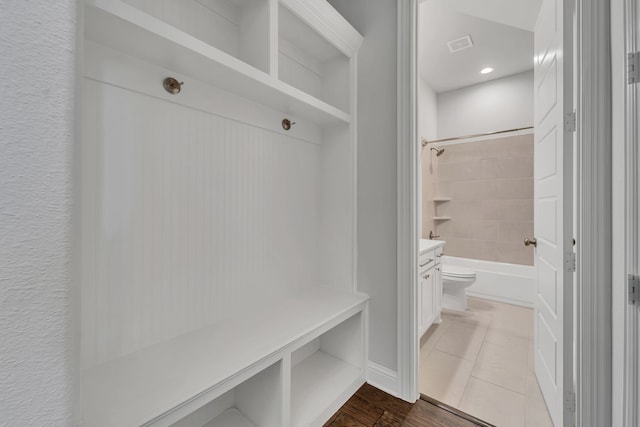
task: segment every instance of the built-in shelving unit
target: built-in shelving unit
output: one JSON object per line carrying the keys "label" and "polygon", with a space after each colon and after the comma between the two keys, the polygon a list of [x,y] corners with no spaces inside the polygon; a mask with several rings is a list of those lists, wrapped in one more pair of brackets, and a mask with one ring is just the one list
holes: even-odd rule
{"label": "built-in shelving unit", "polygon": [[[366,379],[368,296],[356,293],[356,193],[355,172],[356,55],[363,38],[328,2],[301,0],[85,0],[81,108],[82,113],[79,277],[81,284],[81,356],[80,425],[90,427],[166,426],[189,427],[303,427],[323,424]],[[168,76],[181,83],[173,93],[163,82]]]}
{"label": "built-in shelving unit", "polygon": [[[299,89],[283,81],[255,66],[259,61],[246,62],[214,45],[206,42],[137,8],[119,0],[88,0],[85,9],[85,18],[86,38],[99,44],[192,77],[242,96],[250,100],[286,113],[294,114],[320,124],[349,123],[351,117],[349,113],[319,99],[311,93]],[[253,37],[260,47],[268,37]],[[186,0],[185,3],[201,5],[197,0]],[[155,3],[129,0],[132,3],[151,4]],[[176,0],[174,8],[180,10],[181,6]],[[157,4],[153,9],[160,9]]]}

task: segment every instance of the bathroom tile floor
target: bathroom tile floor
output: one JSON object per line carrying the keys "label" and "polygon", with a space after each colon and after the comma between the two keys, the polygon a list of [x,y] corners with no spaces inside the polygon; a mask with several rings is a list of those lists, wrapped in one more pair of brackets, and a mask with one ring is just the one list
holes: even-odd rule
{"label": "bathroom tile floor", "polygon": [[476,298],[468,298],[469,309],[466,313],[443,312],[442,323],[433,325],[422,338],[420,354],[420,392],[497,426],[514,427],[540,427],[553,426],[534,374],[533,361],[533,309]]}

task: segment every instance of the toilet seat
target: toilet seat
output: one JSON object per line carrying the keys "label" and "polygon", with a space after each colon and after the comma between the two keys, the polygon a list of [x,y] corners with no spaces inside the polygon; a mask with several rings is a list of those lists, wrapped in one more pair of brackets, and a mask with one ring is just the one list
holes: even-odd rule
{"label": "toilet seat", "polygon": [[443,264],[442,271],[442,275],[447,277],[458,278],[467,278],[471,279],[476,277],[475,271],[465,268],[451,265]]}

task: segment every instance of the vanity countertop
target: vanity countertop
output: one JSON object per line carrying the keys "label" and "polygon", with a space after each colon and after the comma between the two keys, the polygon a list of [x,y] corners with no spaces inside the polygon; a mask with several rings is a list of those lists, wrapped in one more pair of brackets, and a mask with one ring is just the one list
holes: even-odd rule
{"label": "vanity countertop", "polygon": [[421,255],[424,253],[437,248],[442,247],[444,246],[446,242],[445,241],[426,239],[420,239],[419,242],[419,254]]}

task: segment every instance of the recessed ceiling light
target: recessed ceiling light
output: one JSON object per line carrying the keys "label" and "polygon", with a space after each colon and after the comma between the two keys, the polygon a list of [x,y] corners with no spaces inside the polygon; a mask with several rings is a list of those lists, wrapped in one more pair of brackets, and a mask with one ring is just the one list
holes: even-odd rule
{"label": "recessed ceiling light", "polygon": [[479,72],[482,74],[488,74],[494,71],[493,68],[489,67],[487,67],[483,69]]}

